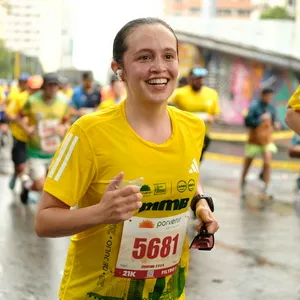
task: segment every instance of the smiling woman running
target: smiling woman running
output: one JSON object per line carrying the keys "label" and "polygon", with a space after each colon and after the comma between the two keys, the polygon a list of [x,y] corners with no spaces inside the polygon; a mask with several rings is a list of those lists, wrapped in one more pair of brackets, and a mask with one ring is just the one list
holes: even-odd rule
{"label": "smiling woman running", "polygon": [[[198,163],[202,149],[205,130],[204,123],[197,117],[167,105],[167,101],[176,86],[178,75],[178,42],[173,30],[162,20],[150,18],[132,20],[120,30],[114,39],[112,69],[127,86],[127,99],[118,105],[80,118],[70,129],[55,157],[49,171],[36,221],[36,233],[42,237],[59,237],[73,235],[69,249],[65,268],[59,294],[60,300],[103,299],[127,299],[131,300],[154,299],[185,299],[184,292],[185,280],[187,273],[189,248],[186,233],[189,208],[191,204],[200,222],[205,222],[209,233],[215,233],[218,229],[218,225],[207,201],[197,194],[203,194],[199,179]],[[141,188],[134,184],[124,186],[124,180],[132,180],[143,177],[143,184]],[[77,204],[77,209],[69,209]]]}

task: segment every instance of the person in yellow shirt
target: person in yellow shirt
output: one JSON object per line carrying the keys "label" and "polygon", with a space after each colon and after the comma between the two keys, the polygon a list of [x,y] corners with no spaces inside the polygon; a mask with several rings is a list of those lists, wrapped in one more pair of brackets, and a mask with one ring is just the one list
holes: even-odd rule
{"label": "person in yellow shirt", "polygon": [[185,299],[184,291],[188,265],[189,248],[186,233],[190,205],[201,222],[206,223],[207,230],[212,233],[217,232],[218,224],[212,212],[213,208],[211,198],[204,195],[198,179],[199,175],[198,163],[202,149],[205,130],[203,121],[189,113],[167,106],[167,101],[176,86],[178,73],[178,42],[174,32],[164,21],[153,18],[144,18],[130,21],[119,31],[114,40],[112,69],[125,82],[127,90],[127,99],[107,109],[83,116],[74,123],[57,152],[50,167],[36,219],[35,230],[40,237],[53,237],[73,235],[69,249],[59,294],[60,300],[103,299],[124,299],[131,300],[154,299]]}
{"label": "person in yellow shirt", "polygon": [[[9,143],[4,142],[4,140],[7,141],[9,140],[9,130],[7,118],[5,110],[6,110],[6,97],[4,88],[2,82],[1,78],[0,80],[0,157],[2,151],[1,151],[4,147],[4,145],[9,147]],[[0,161],[2,164],[1,158]],[[1,168],[0,170],[1,172]]]}
{"label": "person in yellow shirt", "polygon": [[28,136],[26,153],[28,158],[28,175],[22,181],[22,191],[20,196],[22,204],[28,204],[28,195],[30,190],[41,191],[44,184],[48,168],[53,157],[67,129],[68,113],[68,105],[62,95],[58,94],[60,79],[58,75],[54,73],[48,73],[43,76],[43,84],[40,91],[30,96],[22,108],[19,115],[19,123]]}
{"label": "person in yellow shirt", "polygon": [[2,124],[6,123],[3,121],[6,120],[5,112],[6,104],[6,98],[4,89],[2,85],[0,83],[0,119],[2,122]]}
{"label": "person in yellow shirt", "polygon": [[0,103],[5,101],[6,100],[5,89],[2,81],[0,78]]}
{"label": "person in yellow shirt", "polygon": [[298,88],[292,96],[289,101],[285,119],[286,124],[293,130],[298,134],[300,134],[300,85]]}
{"label": "person in yellow shirt", "polygon": [[27,91],[27,82],[30,77],[30,74],[26,73],[22,73],[19,78],[18,81],[18,87],[11,88],[9,93],[7,97],[7,103],[9,106],[9,103],[17,97],[19,93],[21,93],[25,91]]}
{"label": "person in yellow shirt", "polygon": [[110,87],[102,92],[102,100],[99,106],[99,109],[102,109],[110,107],[110,106],[118,104],[126,98],[126,91],[124,83],[120,79],[117,75],[113,74],[111,77],[110,83]]}
{"label": "person in yellow shirt", "polygon": [[18,116],[27,100],[28,100],[29,96],[37,92],[41,87],[43,83],[42,77],[38,75],[34,75],[29,78],[26,83],[28,88],[19,92],[12,101],[10,101],[8,105],[6,110],[7,118],[10,122],[10,128],[14,139],[14,143],[12,151],[12,159],[14,163],[15,168],[15,172],[10,181],[9,186],[13,191],[17,178],[21,176],[24,172],[26,165],[27,156],[26,151],[27,136],[27,132],[22,128],[18,121]]}
{"label": "person in yellow shirt", "polygon": [[182,110],[187,111],[192,113],[200,118],[205,121],[206,125],[206,132],[202,154],[200,160],[202,160],[205,152],[209,146],[211,140],[209,136],[209,131],[210,127],[213,123],[218,117],[220,113],[219,97],[217,91],[204,85],[204,79],[207,75],[207,70],[203,68],[199,67],[195,67],[191,69],[188,79],[189,84],[183,87],[177,88],[169,100],[169,104],[172,104]]}

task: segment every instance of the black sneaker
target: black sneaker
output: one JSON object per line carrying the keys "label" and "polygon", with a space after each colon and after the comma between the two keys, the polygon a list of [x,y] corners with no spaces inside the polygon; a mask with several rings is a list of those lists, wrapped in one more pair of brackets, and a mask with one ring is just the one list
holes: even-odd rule
{"label": "black sneaker", "polygon": [[23,187],[20,197],[21,201],[24,205],[27,205],[28,204],[28,200],[29,190]]}

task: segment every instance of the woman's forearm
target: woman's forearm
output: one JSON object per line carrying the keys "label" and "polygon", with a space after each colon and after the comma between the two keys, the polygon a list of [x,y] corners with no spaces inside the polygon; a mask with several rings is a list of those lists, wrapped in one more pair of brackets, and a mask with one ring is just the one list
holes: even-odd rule
{"label": "woman's forearm", "polygon": [[72,210],[64,208],[56,207],[50,207],[39,211],[36,218],[35,229],[36,232],[39,237],[59,237],[70,236],[86,230],[91,228],[102,223],[104,221],[99,218],[100,217],[95,215],[94,210],[95,212],[94,205],[89,207]]}

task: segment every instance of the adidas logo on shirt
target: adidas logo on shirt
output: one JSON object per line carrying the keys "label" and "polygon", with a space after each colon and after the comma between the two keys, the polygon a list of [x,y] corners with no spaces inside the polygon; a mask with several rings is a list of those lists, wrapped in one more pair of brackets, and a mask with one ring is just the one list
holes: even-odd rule
{"label": "adidas logo on shirt", "polygon": [[192,162],[191,167],[189,171],[190,174],[195,173],[199,173],[199,166],[195,158],[192,160]]}

